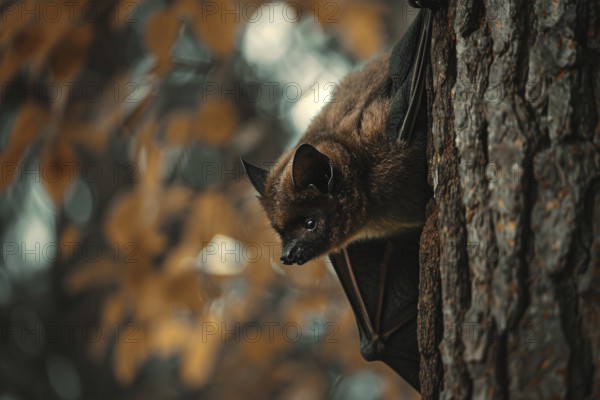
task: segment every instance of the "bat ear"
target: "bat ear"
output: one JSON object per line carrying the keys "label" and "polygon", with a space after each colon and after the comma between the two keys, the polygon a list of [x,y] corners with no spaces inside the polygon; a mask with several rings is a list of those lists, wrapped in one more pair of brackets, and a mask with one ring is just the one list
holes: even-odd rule
{"label": "bat ear", "polygon": [[292,181],[295,191],[302,191],[308,189],[316,190],[319,194],[330,194],[333,184],[333,167],[329,158],[324,154],[320,152],[310,144],[303,144],[296,149],[292,163]]}
{"label": "bat ear", "polygon": [[246,173],[251,183],[258,193],[262,196],[264,196],[266,179],[268,175],[268,171],[247,162],[242,158],[240,158],[243,165]]}

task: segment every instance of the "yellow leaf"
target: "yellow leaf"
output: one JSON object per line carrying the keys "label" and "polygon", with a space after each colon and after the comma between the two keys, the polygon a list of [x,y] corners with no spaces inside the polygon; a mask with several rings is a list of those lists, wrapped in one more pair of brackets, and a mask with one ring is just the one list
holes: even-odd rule
{"label": "yellow leaf", "polygon": [[193,125],[196,132],[198,132],[198,138],[207,143],[217,146],[223,146],[232,138],[236,131],[238,124],[237,112],[231,103],[214,100],[202,104],[201,108]]}
{"label": "yellow leaf", "polygon": [[41,130],[49,120],[49,113],[41,106],[34,103],[26,103],[21,108],[19,114],[15,120],[6,146],[0,156],[0,165],[2,165],[2,176],[0,180],[0,190],[4,190],[19,174],[18,169],[23,152],[35,141]]}
{"label": "yellow leaf", "polygon": [[[237,0],[215,0],[217,1],[206,2],[200,17],[194,20],[196,29],[200,37],[213,51],[218,56],[225,56],[229,55],[233,52],[235,35],[239,23],[244,21],[239,10],[240,2]],[[227,13],[226,10],[234,10]]]}
{"label": "yellow leaf", "polygon": [[155,56],[157,60],[157,64],[155,68],[157,73],[162,74],[168,71],[171,66],[171,62],[170,49],[177,36],[179,28],[179,22],[175,13],[171,10],[167,9],[156,12],[150,19],[147,25],[145,38],[146,44],[150,50]]}
{"label": "yellow leaf", "polygon": [[47,143],[41,154],[40,171],[41,179],[47,191],[56,206],[60,205],[64,197],[66,189],[73,183],[79,174],[79,164],[71,147],[64,141]]}
{"label": "yellow leaf", "polygon": [[141,263],[143,268],[151,268],[151,266],[143,263],[162,251],[166,243],[164,236],[158,232],[157,220],[159,204],[156,193],[148,192],[143,187],[139,187],[118,198],[105,223],[105,232],[111,243],[115,243],[124,251],[133,249],[135,254],[131,254],[130,262]]}
{"label": "yellow leaf", "polygon": [[359,59],[366,59],[370,57],[378,51],[384,46],[383,33],[383,17],[384,7],[379,3],[368,3],[353,1],[344,6],[342,10],[343,16],[335,26],[340,32],[340,36],[345,46],[355,54]]}
{"label": "yellow leaf", "polygon": [[149,344],[153,351],[164,357],[169,357],[179,352],[183,348],[190,344],[190,329],[189,324],[183,322],[172,317],[164,318],[151,333],[149,337]]}
{"label": "yellow leaf", "polygon": [[69,31],[61,40],[53,50],[50,56],[50,61],[55,77],[59,80],[68,81],[74,78],[79,71],[83,66],[86,60],[87,50],[92,40],[92,25],[80,25],[72,27]]}
{"label": "yellow leaf", "polygon": [[125,331],[118,338],[115,348],[115,371],[117,379],[120,383],[128,385],[132,383],[141,364],[148,359],[151,354],[148,348],[147,341],[142,338],[137,338],[131,334],[132,330],[137,328],[131,328]]}
{"label": "yellow leaf", "polygon": [[[205,384],[208,380],[215,367],[216,358],[222,345],[221,335],[219,331],[221,325],[220,321],[212,318],[208,318],[199,325],[195,330],[193,335],[190,339],[190,344],[183,355],[181,367],[181,373],[182,379],[188,386],[195,387],[199,387]],[[209,334],[208,327],[210,326],[217,329],[217,334]]]}
{"label": "yellow leaf", "polygon": [[216,235],[219,234],[230,236],[234,238],[239,238],[241,229],[241,223],[238,216],[229,199],[219,192],[213,191],[202,194],[195,199],[192,205],[190,221],[186,226],[183,236],[183,240],[188,243],[198,245],[202,248]]}
{"label": "yellow leaf", "polygon": [[166,130],[166,139],[168,144],[171,145],[183,146],[189,144],[190,135],[191,127],[191,120],[190,116],[186,113],[177,113],[169,118],[168,124]]}

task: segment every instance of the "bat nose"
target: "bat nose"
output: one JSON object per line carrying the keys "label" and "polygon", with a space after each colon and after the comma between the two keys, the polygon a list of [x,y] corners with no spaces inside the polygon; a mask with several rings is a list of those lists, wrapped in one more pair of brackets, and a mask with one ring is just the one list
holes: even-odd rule
{"label": "bat nose", "polygon": [[282,249],[282,255],[280,259],[284,265],[289,265],[293,264],[298,261],[298,258],[296,252],[296,247],[294,242],[290,243]]}
{"label": "bat nose", "polygon": [[288,265],[290,265],[294,263],[295,259],[294,255],[288,253],[281,256],[280,260],[285,264]]}

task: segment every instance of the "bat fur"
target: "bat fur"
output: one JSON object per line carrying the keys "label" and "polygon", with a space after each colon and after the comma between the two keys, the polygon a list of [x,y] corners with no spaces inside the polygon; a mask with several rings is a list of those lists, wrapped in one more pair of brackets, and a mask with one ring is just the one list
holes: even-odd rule
{"label": "bat fur", "polygon": [[[281,235],[283,252],[282,262],[301,264],[317,256],[338,251],[349,243],[362,239],[387,237],[408,229],[420,228],[424,221],[425,206],[431,190],[426,181],[427,168],[424,136],[410,143],[400,140],[390,140],[386,132],[389,110],[392,102],[391,81],[388,70],[391,55],[388,51],[367,63],[364,68],[345,77],[337,87],[333,99],[313,120],[297,146],[282,155],[270,172],[247,168],[249,177],[261,195],[260,200],[273,227]],[[294,184],[294,173],[300,181],[314,179],[314,173],[327,174],[327,163],[317,161],[318,153],[324,155],[334,169],[331,192],[315,190],[307,185],[300,187]],[[294,162],[300,145],[310,145],[316,152],[303,157],[303,162]],[[317,228],[309,232],[305,227],[305,221],[311,218],[317,222]]]}

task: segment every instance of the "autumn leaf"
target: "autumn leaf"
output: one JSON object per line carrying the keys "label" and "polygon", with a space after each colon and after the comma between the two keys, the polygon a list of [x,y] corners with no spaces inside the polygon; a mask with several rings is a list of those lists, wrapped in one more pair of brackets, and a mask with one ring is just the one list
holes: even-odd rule
{"label": "autumn leaf", "polygon": [[4,190],[7,186],[11,184],[15,178],[19,174],[20,162],[24,152],[34,141],[45,127],[50,118],[46,109],[40,105],[33,103],[27,103],[22,106],[18,115],[15,120],[6,145],[0,154],[0,163],[3,169],[3,175],[0,181],[0,190]]}
{"label": "autumn leaf", "polygon": [[382,48],[384,44],[383,37],[382,15],[384,10],[381,4],[375,3],[366,3],[354,1],[344,5],[342,11],[343,17],[336,26],[340,33],[340,37],[345,46],[360,59],[366,59],[370,57]]}
{"label": "autumn leaf", "polygon": [[170,50],[177,36],[179,29],[179,22],[175,13],[170,8],[156,12],[150,19],[146,31],[145,41],[148,48],[158,60],[154,70],[159,74],[164,74],[171,68],[171,61]]}
{"label": "autumn leaf", "polygon": [[236,238],[239,237],[240,227],[241,224],[235,210],[227,197],[217,191],[211,191],[198,196],[191,205],[190,223],[186,225],[183,235],[183,240],[188,243],[193,243],[198,244],[202,247],[212,239],[217,234],[222,234]]}
{"label": "autumn leaf", "polygon": [[5,46],[2,62],[0,65],[0,82],[8,81],[42,46],[44,39],[44,31],[41,26],[34,26],[27,29],[19,30],[14,36],[13,40]]}
{"label": "autumn leaf", "polygon": [[183,354],[183,358],[181,366],[181,376],[184,383],[191,387],[200,387],[207,383],[216,366],[216,361],[223,343],[220,333],[208,335],[207,330],[207,326],[217,326],[219,330],[221,325],[219,320],[208,314],[201,322],[197,324],[189,341],[189,345]]}
{"label": "autumn leaf", "polygon": [[56,206],[59,206],[63,200],[67,189],[73,183],[79,174],[80,166],[73,150],[67,142],[60,141],[47,143],[44,147],[41,155],[40,166],[40,171],[41,179],[48,193]]}
{"label": "autumn leaf", "polygon": [[239,10],[240,3],[236,0],[218,0],[204,3],[201,15],[193,21],[196,29],[200,38],[209,46],[216,56],[223,57],[230,55],[236,46],[234,41],[236,32],[239,28],[239,24],[245,21],[241,16],[241,11],[225,12],[228,10]]}
{"label": "autumn leaf", "polygon": [[126,385],[130,385],[133,381],[140,367],[152,354],[149,348],[147,341],[135,336],[131,337],[134,333],[135,325],[131,325],[129,329],[119,333],[116,341],[114,362],[115,374],[119,382]]}
{"label": "autumn leaf", "polygon": [[237,112],[230,102],[224,102],[215,100],[211,100],[201,105],[199,112],[193,126],[194,131],[197,132],[197,138],[209,144],[216,146],[224,146],[233,136],[236,132],[238,125]]}
{"label": "autumn leaf", "polygon": [[123,247],[126,246],[135,246],[137,256],[144,260],[148,260],[153,256],[157,255],[162,252],[166,243],[166,238],[158,230],[158,202],[155,194],[150,190],[146,190],[140,185],[139,187],[120,197],[116,202],[107,218],[105,225],[105,231],[107,237],[111,243],[116,243]]}
{"label": "autumn leaf", "polygon": [[170,117],[167,123],[166,132],[166,142],[170,145],[184,146],[185,145],[190,144],[190,135],[192,127],[191,116],[186,113],[176,113]]}
{"label": "autumn leaf", "polygon": [[52,51],[49,57],[49,61],[52,67],[54,75],[57,80],[68,81],[74,78],[84,65],[86,60],[88,48],[92,39],[92,29],[91,25],[78,25],[71,28]]}

